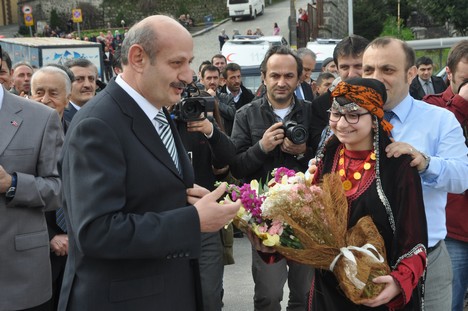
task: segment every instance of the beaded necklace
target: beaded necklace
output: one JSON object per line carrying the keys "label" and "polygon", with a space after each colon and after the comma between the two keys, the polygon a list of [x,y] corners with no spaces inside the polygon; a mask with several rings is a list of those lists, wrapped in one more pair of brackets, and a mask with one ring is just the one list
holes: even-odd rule
{"label": "beaded necklace", "polygon": [[376,156],[374,150],[370,151],[366,158],[359,166],[352,174],[349,174],[350,160],[345,155],[345,148],[344,146],[339,150],[338,172],[341,177],[344,191],[348,191],[356,187],[360,182],[363,176],[364,172],[369,170],[373,168],[375,164]]}

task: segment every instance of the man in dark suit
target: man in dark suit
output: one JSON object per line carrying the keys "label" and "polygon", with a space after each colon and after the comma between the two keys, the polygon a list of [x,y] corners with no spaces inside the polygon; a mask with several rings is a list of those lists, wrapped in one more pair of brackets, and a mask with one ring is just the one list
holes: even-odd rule
{"label": "man in dark suit", "polygon": [[311,101],[315,98],[311,86],[312,82],[311,78],[311,74],[315,68],[316,60],[316,54],[311,50],[307,48],[300,48],[297,52],[298,57],[302,60],[303,68],[302,74],[300,77],[300,83],[295,91],[296,96],[300,99]]}
{"label": "man in dark suit", "polygon": [[0,229],[0,310],[49,310],[48,302],[52,294],[51,270],[49,258],[49,239],[43,211],[56,209],[60,202],[61,184],[57,169],[57,161],[63,142],[63,135],[58,114],[53,109],[10,93],[0,86]]}
{"label": "man in dark suit", "polygon": [[64,112],[64,118],[67,122],[71,122],[75,114],[79,110],[96,94],[98,73],[97,67],[90,61],[83,58],[71,60],[65,63],[65,66],[71,70],[74,76],[74,80],[72,82],[72,88],[69,105]]}
{"label": "man in dark suit", "polygon": [[426,95],[437,94],[444,92],[446,90],[447,86],[442,77],[432,76],[433,70],[433,60],[425,56],[419,57],[416,62],[417,75],[412,81],[410,88],[410,95],[414,98],[420,100]]}
{"label": "man in dark suit", "polygon": [[68,131],[59,167],[64,187],[64,207],[69,238],[69,253],[58,310],[162,310],[202,310],[198,264],[201,245],[201,232],[215,232],[233,218],[240,206],[240,202],[221,205],[216,202],[226,189],[225,185],[210,193],[206,189],[193,186],[193,173],[190,161],[165,106],[170,106],[179,101],[186,84],[192,82],[190,63],[193,58],[193,41],[189,32],[176,21],[166,16],[155,15],[145,18],[129,30],[122,46],[123,73],[113,80],[76,115]]}
{"label": "man in dark suit", "polygon": [[[54,66],[46,66],[41,68],[32,75],[31,82],[31,98],[56,110],[61,119],[63,131],[65,135],[69,124],[63,118],[63,113],[66,106],[71,92],[71,80],[64,66],[55,64]],[[66,231],[65,222],[63,216],[63,209],[60,208],[55,211],[45,212],[50,242],[50,256],[52,272],[52,300],[53,310],[57,309],[60,291],[67,258],[68,248],[68,237]]]}
{"label": "man in dark suit", "polygon": [[226,83],[221,89],[221,93],[229,95],[225,97],[220,96],[220,112],[224,122],[224,126],[226,134],[231,135],[235,113],[238,109],[252,101],[255,97],[251,91],[242,85],[241,67],[235,63],[228,63],[222,72],[223,77]]}

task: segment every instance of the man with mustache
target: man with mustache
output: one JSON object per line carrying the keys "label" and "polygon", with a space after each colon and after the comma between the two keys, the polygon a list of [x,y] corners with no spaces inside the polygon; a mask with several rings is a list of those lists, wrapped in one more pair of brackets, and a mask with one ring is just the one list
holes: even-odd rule
{"label": "man with mustache", "polygon": [[194,184],[194,172],[189,158],[174,124],[166,108],[180,101],[185,86],[192,81],[193,40],[191,34],[177,21],[164,15],[152,15],[135,24],[128,32],[122,44],[121,57],[123,72],[109,82],[105,89],[89,101],[75,117],[68,130],[59,167],[63,184],[64,207],[69,242],[68,257],[58,310],[100,310],[105,311],[150,310],[203,311],[198,258],[201,252],[201,232],[217,232],[235,216],[241,202],[220,205],[216,200],[226,191],[226,184],[211,192]]}
{"label": "man with mustache", "polygon": [[[226,134],[231,135],[235,112],[236,111],[243,106],[251,102],[255,96],[253,94],[250,90],[243,86],[242,83],[241,69],[239,65],[235,63],[228,63],[222,72],[222,75],[226,82],[226,84],[221,88],[221,93],[225,93],[229,95],[229,99],[226,103],[220,102],[220,111],[224,121],[224,125]],[[235,106],[235,110],[231,108]]]}
{"label": "man with mustache", "polygon": [[90,61],[86,59],[80,58],[71,60],[65,63],[65,66],[69,68],[73,72],[75,79],[72,83],[72,87],[69,104],[64,113],[64,119],[68,122],[70,122],[77,111],[81,109],[90,99],[94,97],[96,93],[98,73],[97,67]]}
{"label": "man with mustache", "polygon": [[16,95],[22,96],[26,96],[30,95],[31,87],[31,79],[33,72],[33,68],[29,63],[25,62],[19,62],[14,65],[12,69],[13,69],[13,75],[12,82],[13,86],[10,91],[12,93]]}

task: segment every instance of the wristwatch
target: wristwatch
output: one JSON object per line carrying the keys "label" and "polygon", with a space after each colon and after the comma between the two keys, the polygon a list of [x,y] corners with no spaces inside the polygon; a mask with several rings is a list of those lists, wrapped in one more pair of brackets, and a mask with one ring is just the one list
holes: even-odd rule
{"label": "wristwatch", "polygon": [[8,200],[12,200],[14,197],[16,193],[17,180],[17,176],[16,173],[14,173],[12,174],[11,185],[6,192],[5,195],[7,199]]}
{"label": "wristwatch", "polygon": [[422,173],[426,171],[429,166],[431,158],[426,154],[422,152],[420,152],[424,159],[425,159],[426,163],[425,167],[421,170],[420,169],[419,173]]}
{"label": "wristwatch", "polygon": [[296,160],[301,160],[303,157],[304,159],[305,153],[301,153],[299,154],[298,154],[295,156]]}

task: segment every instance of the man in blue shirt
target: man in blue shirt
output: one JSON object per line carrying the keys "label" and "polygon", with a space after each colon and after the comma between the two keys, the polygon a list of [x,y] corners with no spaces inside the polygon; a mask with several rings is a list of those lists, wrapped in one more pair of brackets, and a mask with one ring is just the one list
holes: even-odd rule
{"label": "man in blue shirt", "polygon": [[386,148],[387,156],[398,157],[403,154],[410,154],[413,159],[411,165],[417,167],[421,175],[428,228],[428,263],[425,287],[425,311],[450,310],[452,293],[451,288],[452,277],[451,262],[444,243],[444,239],[447,234],[445,208],[447,200],[447,193],[463,193],[468,187],[468,149],[465,144],[462,129],[453,114],[448,111],[414,99],[409,94],[409,87],[411,82],[416,75],[415,58],[414,51],[404,42],[394,38],[385,37],[375,39],[366,49],[363,56],[363,77],[377,79],[384,83],[387,89],[388,98],[384,107],[393,126],[392,135],[396,141]]}

